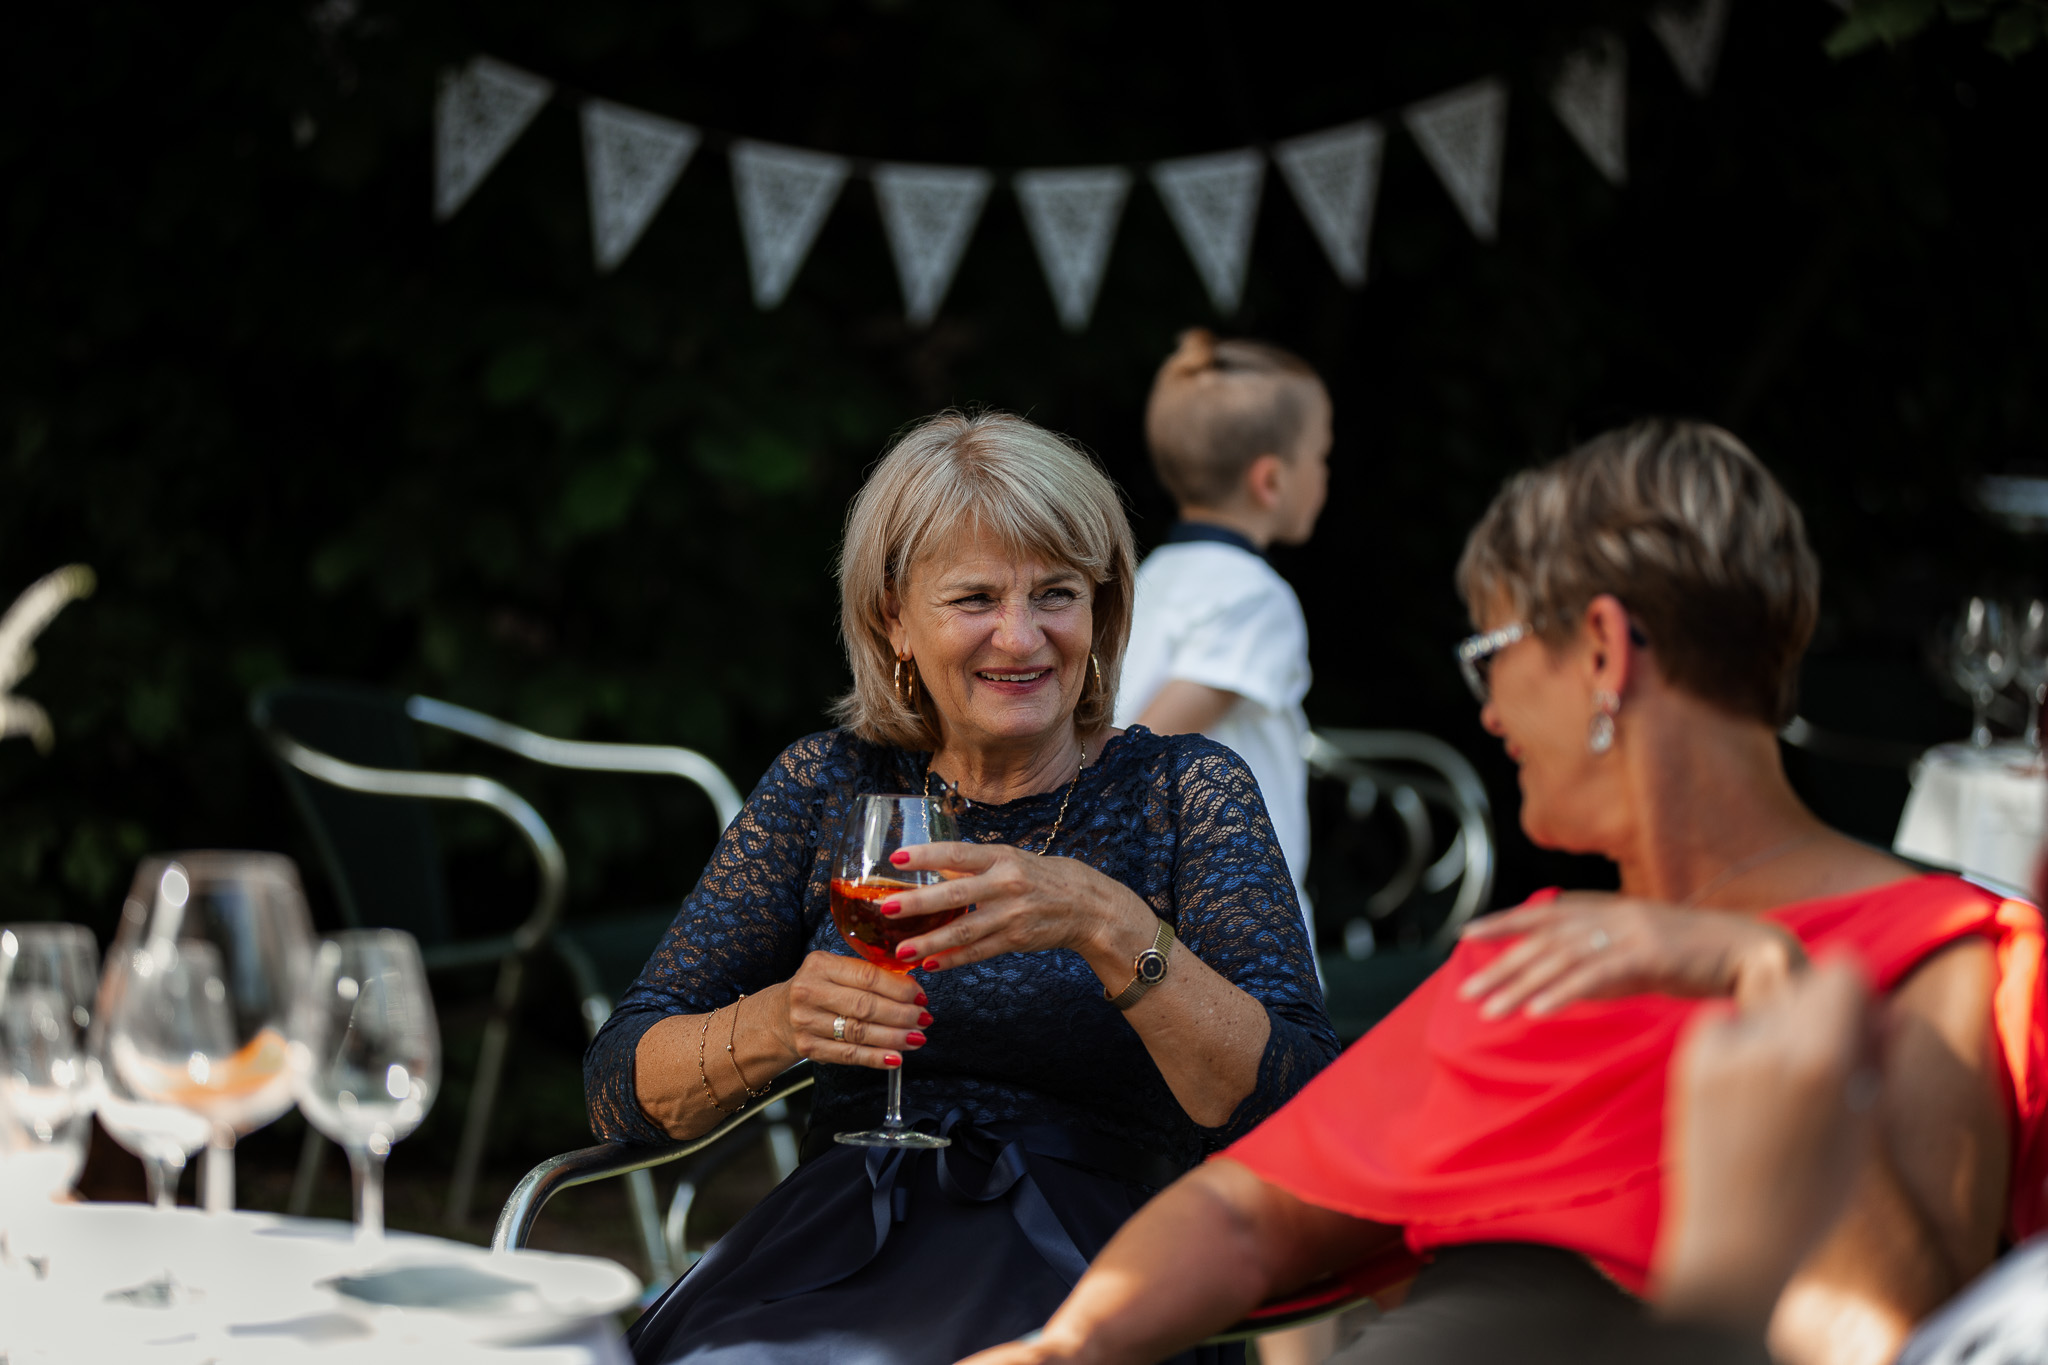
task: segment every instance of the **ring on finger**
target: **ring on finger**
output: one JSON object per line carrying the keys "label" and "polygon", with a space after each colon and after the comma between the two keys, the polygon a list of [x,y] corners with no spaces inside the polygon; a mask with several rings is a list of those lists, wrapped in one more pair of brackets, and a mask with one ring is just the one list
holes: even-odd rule
{"label": "ring on finger", "polygon": [[832,1035],[835,1041],[845,1041],[847,1020],[844,1015],[835,1016],[832,1031]]}
{"label": "ring on finger", "polygon": [[1589,939],[1590,949],[1595,952],[1604,951],[1611,943],[1611,938],[1604,929],[1597,928],[1591,931]]}

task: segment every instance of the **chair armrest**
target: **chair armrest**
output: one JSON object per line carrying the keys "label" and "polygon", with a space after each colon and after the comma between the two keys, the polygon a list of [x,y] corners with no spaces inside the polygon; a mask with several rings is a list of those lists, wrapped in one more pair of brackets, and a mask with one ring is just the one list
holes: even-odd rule
{"label": "chair armrest", "polygon": [[532,912],[511,936],[520,953],[529,952],[547,937],[559,915],[567,880],[564,854],[546,824],[530,804],[502,784],[483,776],[373,768],[351,763],[302,744],[271,724],[261,728],[266,743],[278,758],[306,776],[345,790],[372,795],[465,802],[491,807],[515,825],[528,844],[539,866],[539,886]]}
{"label": "chair armrest", "polygon": [[809,1061],[800,1061],[772,1080],[765,1096],[722,1121],[702,1136],[671,1143],[607,1143],[552,1156],[530,1170],[521,1180],[500,1212],[490,1245],[494,1251],[514,1250],[524,1247],[543,1206],[559,1191],[679,1160],[706,1149],[767,1110],[773,1102],[810,1087],[816,1075]]}
{"label": "chair armrest", "polygon": [[739,813],[742,803],[736,788],[711,759],[693,750],[676,746],[570,741],[544,736],[467,708],[418,695],[408,698],[405,710],[417,722],[456,732],[548,766],[580,770],[673,775],[698,785],[712,802],[723,831]]}

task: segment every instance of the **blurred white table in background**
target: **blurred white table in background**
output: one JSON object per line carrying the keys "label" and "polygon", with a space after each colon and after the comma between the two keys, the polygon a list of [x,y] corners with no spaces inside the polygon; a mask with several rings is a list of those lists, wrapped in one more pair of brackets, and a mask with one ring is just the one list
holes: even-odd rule
{"label": "blurred white table in background", "polygon": [[[0,1361],[6,1365],[111,1364],[218,1365],[402,1365],[628,1365],[614,1315],[635,1301],[640,1285],[624,1268],[600,1258],[525,1252],[496,1255],[466,1244],[394,1232],[374,1254],[357,1247],[348,1224],[251,1213],[213,1215],[116,1204],[80,1204],[0,1211],[6,1242],[0,1253]],[[342,1276],[360,1277],[406,1301],[432,1300],[441,1307],[374,1304],[343,1294],[330,1283]],[[168,1273],[189,1290],[168,1306],[150,1305],[148,1287]]]}
{"label": "blurred white table in background", "polygon": [[1963,872],[2031,898],[2044,835],[2048,828],[2048,785],[2039,766],[2039,756],[2023,745],[2008,742],[1980,750],[1964,742],[1929,749],[1914,769],[1911,789],[1892,848],[1901,855]]}

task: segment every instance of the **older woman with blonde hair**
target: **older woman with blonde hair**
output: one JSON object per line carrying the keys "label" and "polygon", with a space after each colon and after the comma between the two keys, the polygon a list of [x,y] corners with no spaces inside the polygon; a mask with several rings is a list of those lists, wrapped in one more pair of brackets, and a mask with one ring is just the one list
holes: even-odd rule
{"label": "older woman with blonde hair", "polygon": [[[1134,546],[1118,493],[1084,453],[1027,420],[993,413],[932,417],[898,439],[852,504],[841,560],[842,629],[855,687],[837,706],[842,727],[798,740],[778,757],[722,840],[666,938],[591,1048],[585,1072],[594,1129],[609,1139],[655,1140],[703,1133],[801,1057],[820,1067],[802,1165],[641,1318],[628,1337],[638,1362],[947,1362],[1043,1322],[1109,1236],[1160,1186],[1253,1128],[1336,1054],[1288,874],[1255,783],[1239,758],[1210,740],[1109,727],[1131,610]],[[957,787],[961,840],[906,850],[908,866],[946,877],[879,907],[904,918],[973,907],[901,946],[918,975],[889,972],[851,954],[827,911],[834,847],[847,811],[860,794],[933,792]],[[886,1072],[909,1060],[906,1109],[953,1144],[935,1152],[835,1146],[835,1131],[875,1124]],[[1212,1347],[1186,1360],[1236,1358]]]}
{"label": "older woman with blonde hair", "polygon": [[1876,1365],[1890,1360],[1914,1324],[1987,1265],[2001,1243],[2048,1225],[2048,1032],[2040,913],[1956,878],[1916,871],[1828,828],[1801,803],[1782,771],[1776,732],[1790,716],[1798,663],[1818,616],[1819,573],[1797,509],[1758,459],[1729,433],[1700,423],[1647,421],[1510,480],[1469,539],[1458,580],[1478,633],[1458,648],[1484,724],[1519,767],[1523,828],[1538,845],[1606,856],[1619,868],[1621,895],[1547,895],[1474,926],[1441,971],[1270,1121],[1160,1196],[1113,1241],[1037,1341],[993,1350],[976,1365],[1148,1362],[1322,1276],[1370,1290],[1413,1278],[1406,1299],[1342,1354],[1346,1365],[1422,1365],[1445,1361],[1642,1359],[1601,1346],[1630,1339],[1646,1294],[1706,1258],[1743,1285],[1771,1277],[1695,1240],[1700,1219],[1664,1225],[1666,1077],[1674,1050],[1712,998],[1767,999],[1824,953],[1850,957],[1882,998],[1890,1045],[1859,1101],[1874,1106],[1878,1140],[1856,1170],[1846,1210],[1764,1301],[1773,1356],[1796,1365]]}

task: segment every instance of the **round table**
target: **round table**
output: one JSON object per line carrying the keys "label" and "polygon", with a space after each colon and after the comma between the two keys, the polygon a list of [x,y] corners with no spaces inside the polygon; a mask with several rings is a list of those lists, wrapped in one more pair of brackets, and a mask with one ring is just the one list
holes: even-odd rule
{"label": "round table", "polygon": [[378,1247],[358,1245],[348,1224],[257,1213],[214,1214],[119,1204],[15,1205],[0,1214],[0,1360],[7,1365],[40,1365],[100,1360],[171,1365],[286,1365],[301,1361],[338,1365],[417,1361],[440,1365],[628,1365],[614,1315],[636,1300],[639,1284],[623,1267],[599,1258],[532,1252],[500,1253],[437,1238],[393,1233]]}
{"label": "round table", "polygon": [[2005,891],[2031,898],[2044,835],[2048,830],[2048,782],[2044,782],[2040,756],[2024,745],[2007,742],[1980,749],[1967,743],[1951,743],[1929,750],[1914,767],[1911,790],[1893,845],[1895,851],[1913,859],[1962,872]]}

